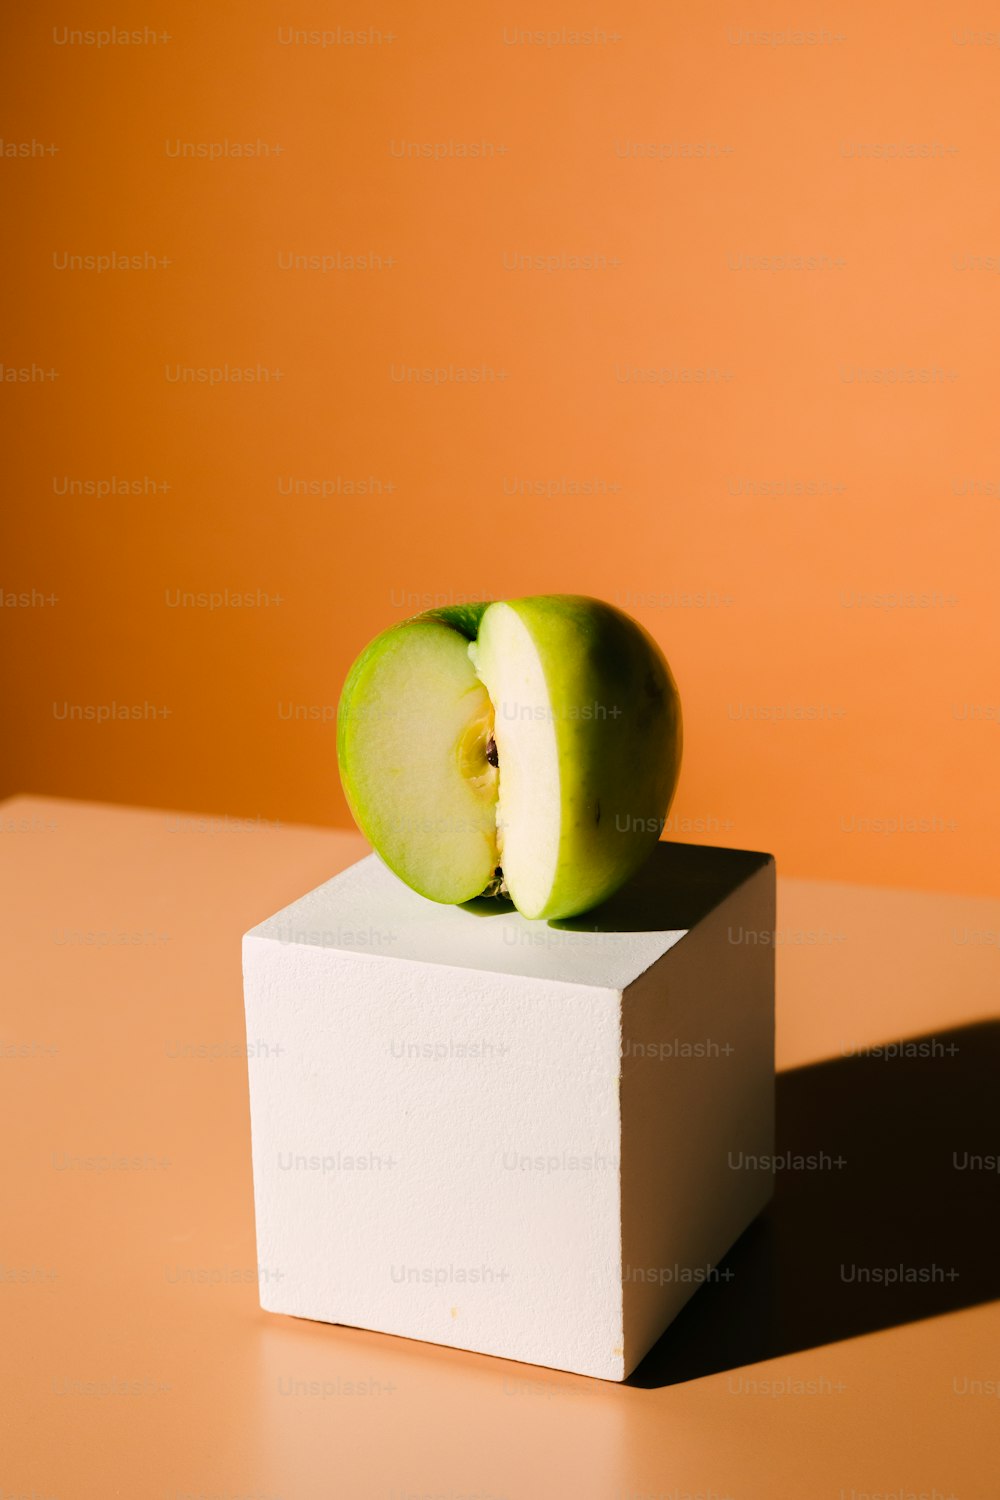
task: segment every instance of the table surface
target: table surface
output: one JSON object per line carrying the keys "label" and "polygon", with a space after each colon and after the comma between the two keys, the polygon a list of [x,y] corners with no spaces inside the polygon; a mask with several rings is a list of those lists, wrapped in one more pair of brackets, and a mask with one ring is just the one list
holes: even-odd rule
{"label": "table surface", "polygon": [[250,1152],[240,934],[363,854],[364,842],[349,832],[23,797],[0,804],[3,958],[0,1045],[3,1177],[7,1210],[0,1223],[3,1348],[0,1405],[0,1495],[33,1497],[382,1497],[386,1500],[516,1500],[547,1496],[594,1500],[798,1500],[802,1497],[976,1500],[1000,1495],[1000,1276],[995,1217],[1000,1178],[986,1170],[1000,1148],[995,1114],[1000,902],[796,880],[778,880],[778,1189],[773,1206],[728,1257],[732,1277],[703,1288],[627,1384],[617,1385],[372,1333],[262,1313],[257,1300]]}

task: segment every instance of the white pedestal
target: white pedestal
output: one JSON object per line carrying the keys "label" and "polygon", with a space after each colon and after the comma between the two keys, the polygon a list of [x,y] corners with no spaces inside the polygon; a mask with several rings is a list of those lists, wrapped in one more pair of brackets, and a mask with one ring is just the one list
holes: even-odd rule
{"label": "white pedestal", "polygon": [[372,855],[253,929],[243,940],[257,1234],[263,1305],[268,1310],[375,1330],[619,1381],[628,1375],[766,1201],[772,1189],[774,863],[767,855],[663,843],[631,886],[593,913],[557,928],[505,910],[499,915],[436,905],[408,890]]}

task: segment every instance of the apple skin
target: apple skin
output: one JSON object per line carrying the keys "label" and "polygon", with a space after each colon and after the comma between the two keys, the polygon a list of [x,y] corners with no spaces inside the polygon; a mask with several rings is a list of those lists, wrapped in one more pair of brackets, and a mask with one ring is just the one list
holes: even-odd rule
{"label": "apple skin", "polygon": [[449,626],[470,641],[476,640],[482,618],[491,601],[479,601],[439,607],[425,612],[412,618],[438,621]]}
{"label": "apple skin", "polygon": [[539,919],[567,918],[586,912],[617,891],[644,862],[659,838],[678,780],[683,738],[679,693],[667,663],[655,641],[638,623],[611,604],[579,595],[544,595],[506,601],[528,628],[542,661],[555,725],[559,765],[562,826],[555,880],[545,906],[531,915]]}

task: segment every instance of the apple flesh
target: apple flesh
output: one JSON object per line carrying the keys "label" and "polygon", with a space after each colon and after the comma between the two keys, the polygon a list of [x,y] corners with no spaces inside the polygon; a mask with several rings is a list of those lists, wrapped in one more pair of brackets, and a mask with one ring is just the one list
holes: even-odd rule
{"label": "apple flesh", "polygon": [[496,832],[497,772],[487,755],[493,728],[492,704],[469,659],[467,636],[441,620],[419,616],[378,636],[357,659],[346,681],[338,710],[338,752],[342,781],[355,820],[388,866],[411,887],[438,902],[459,903],[481,893],[494,879],[497,863]]}
{"label": "apple flesh", "polygon": [[659,835],[678,779],[682,736],[678,692],[663,654],[642,627],[608,603],[578,596],[550,595],[431,611],[385,631],[366,648],[349,672],[338,712],[338,754],[343,784],[354,818],[386,864],[413,889],[438,902],[458,903],[502,888],[526,918],[578,916],[615,892],[642,864]]}

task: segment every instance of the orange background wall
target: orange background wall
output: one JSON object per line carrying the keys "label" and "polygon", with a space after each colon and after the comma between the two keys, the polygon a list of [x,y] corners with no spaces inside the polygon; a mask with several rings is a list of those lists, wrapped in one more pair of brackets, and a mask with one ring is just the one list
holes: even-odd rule
{"label": "orange background wall", "polygon": [[[687,753],[672,829],[680,836],[774,849],[785,872],[974,891],[996,889],[998,704],[1000,120],[994,10],[974,2],[953,23],[943,7],[606,4],[331,7],[263,4],[113,6],[38,4],[7,14],[0,170],[7,205],[1,272],[12,303],[0,354],[5,370],[59,373],[0,385],[8,479],[1,567],[4,731],[0,787],[276,820],[347,823],[335,767],[333,710],[347,665],[371,635],[430,600],[567,590],[618,600],[650,628],[670,656],[686,707]],[[267,382],[176,383],[176,367],[267,369]],[[62,28],[151,28],[140,44],[78,44]],[[102,723],[61,718],[67,708],[118,704],[156,716]],[[249,607],[175,607],[177,595],[228,591],[268,600]],[[284,43],[290,32],[374,27],[370,42]],[[148,494],[57,494],[66,480],[136,481]],[[145,269],[70,270],[64,256],[142,256]],[[778,44],[746,35],[792,24],[815,36]],[[396,379],[401,368],[443,368],[441,383]],[[328,258],[328,270],[282,268],[290,256]],[[348,269],[344,257],[381,256],[381,269]],[[318,481],[319,494],[282,494],[292,480]],[[522,37],[537,28],[560,33],[552,46]],[[589,45],[559,30],[598,28]]]}

